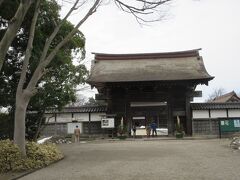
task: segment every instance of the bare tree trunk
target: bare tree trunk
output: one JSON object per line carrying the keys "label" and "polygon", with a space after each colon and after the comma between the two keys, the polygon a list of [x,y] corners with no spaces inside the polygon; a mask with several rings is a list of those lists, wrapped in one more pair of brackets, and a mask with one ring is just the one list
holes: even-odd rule
{"label": "bare tree trunk", "polygon": [[16,96],[16,106],[14,124],[15,122],[14,133],[14,143],[18,145],[23,156],[26,156],[25,141],[25,123],[26,113],[27,107],[31,97],[33,96],[33,92],[28,90],[29,89],[24,89],[24,85],[26,78],[27,69],[29,62],[30,56],[31,58],[32,47],[34,36],[37,19],[39,14],[39,10],[40,0],[37,0],[34,15],[32,21],[30,30],[28,43],[24,60],[21,74],[17,89]]}
{"label": "bare tree trunk", "polygon": [[1,71],[4,61],[6,54],[10,46],[18,31],[30,6],[32,2],[32,0],[21,0],[21,2],[13,18],[10,21],[7,30],[4,35],[0,42],[0,71]]}
{"label": "bare tree trunk", "polygon": [[23,156],[26,156],[25,141],[25,123],[26,111],[28,103],[27,99],[22,95],[18,95],[16,101],[16,106],[14,122],[14,143],[17,144],[21,151]]}

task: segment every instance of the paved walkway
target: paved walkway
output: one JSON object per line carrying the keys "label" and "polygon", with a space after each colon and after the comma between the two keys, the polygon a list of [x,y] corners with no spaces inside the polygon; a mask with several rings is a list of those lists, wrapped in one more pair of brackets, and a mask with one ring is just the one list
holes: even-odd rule
{"label": "paved walkway", "polygon": [[173,140],[151,141],[142,141],[138,140],[134,141],[122,141],[110,142],[102,141],[86,143],[63,145],[60,146],[66,156],[64,160],[26,176],[20,179],[23,180],[94,180],[240,180],[240,173],[239,169],[240,165],[240,151],[233,151],[228,147],[229,141],[225,139],[223,140],[216,139],[214,140]]}

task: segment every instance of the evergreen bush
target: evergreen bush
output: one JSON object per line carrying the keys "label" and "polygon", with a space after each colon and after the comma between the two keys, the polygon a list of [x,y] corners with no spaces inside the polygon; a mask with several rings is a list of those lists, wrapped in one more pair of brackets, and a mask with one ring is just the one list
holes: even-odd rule
{"label": "evergreen bush", "polygon": [[5,172],[14,170],[16,168],[17,164],[21,159],[21,156],[20,151],[17,145],[16,145],[11,141],[8,139],[6,140],[1,140],[0,143],[0,172]]}
{"label": "evergreen bush", "polygon": [[48,165],[51,163],[63,158],[63,155],[60,150],[58,150],[57,146],[54,144],[49,143],[47,144],[38,144],[34,142],[27,142],[26,147],[26,151],[27,155],[26,157],[22,157],[20,153],[19,149],[12,141],[8,140],[2,140],[4,141],[0,141],[0,172],[16,171],[20,171],[34,169],[43,167]]}

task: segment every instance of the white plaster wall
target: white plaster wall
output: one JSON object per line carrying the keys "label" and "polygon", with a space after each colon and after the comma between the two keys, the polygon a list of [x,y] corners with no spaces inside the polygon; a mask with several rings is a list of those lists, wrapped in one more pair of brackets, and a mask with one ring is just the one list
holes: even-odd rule
{"label": "white plaster wall", "polygon": [[[60,114],[57,114],[57,122],[72,122],[72,120],[77,120],[79,122],[88,122],[89,120],[89,113],[73,113],[73,119],[72,117],[72,113],[64,113]],[[91,113],[91,121],[101,121],[102,116],[106,116],[106,113]],[[55,118],[54,117],[51,116],[54,116],[54,114],[45,114],[46,119],[47,118],[51,117],[53,117],[52,118],[49,119],[49,123],[53,123],[55,122]]]}
{"label": "white plaster wall", "polygon": [[229,117],[240,117],[240,109],[229,109],[228,112]]}
{"label": "white plaster wall", "polygon": [[207,110],[194,110],[192,111],[193,117],[193,119],[200,119],[205,118],[209,118],[209,111]]}
{"label": "white plaster wall", "polygon": [[[60,114],[62,115],[57,114],[57,117],[56,122],[58,123],[67,122],[71,122],[71,118],[69,117],[71,117],[70,113],[68,117],[68,115],[64,115]],[[46,120],[47,121],[49,122],[50,123],[55,123],[55,119],[54,114],[45,114]],[[49,121],[48,120],[49,116],[50,117]]]}
{"label": "white plaster wall", "polygon": [[72,114],[70,113],[60,113],[62,114],[57,114],[57,122],[71,122],[72,120]]}
{"label": "white plaster wall", "polygon": [[[89,120],[89,113],[74,113],[74,118],[72,119],[82,122],[88,122]],[[101,121],[102,116],[106,116],[106,113],[91,113],[91,121]]]}
{"label": "white plaster wall", "polygon": [[80,121],[83,122],[89,121],[89,114],[87,113],[74,113],[73,116],[73,120],[76,120],[80,122]]}
{"label": "white plaster wall", "polygon": [[106,116],[106,113],[91,113],[91,121],[101,121],[101,120],[103,116]]}
{"label": "white plaster wall", "polygon": [[227,114],[226,109],[222,109],[224,110],[210,110],[211,116],[211,118],[218,118],[227,117]]}

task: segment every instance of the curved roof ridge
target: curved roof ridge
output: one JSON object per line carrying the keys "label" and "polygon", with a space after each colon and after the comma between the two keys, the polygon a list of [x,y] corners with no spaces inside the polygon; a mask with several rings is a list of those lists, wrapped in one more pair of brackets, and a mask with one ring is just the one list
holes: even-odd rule
{"label": "curved roof ridge", "polygon": [[149,59],[166,58],[171,58],[188,57],[198,57],[199,55],[199,50],[201,50],[201,48],[197,49],[195,49],[182,51],[168,52],[164,52],[146,53],[141,53],[123,54],[115,54],[99,53],[93,52],[91,53],[95,55],[95,60],[122,60],[139,59]]}

